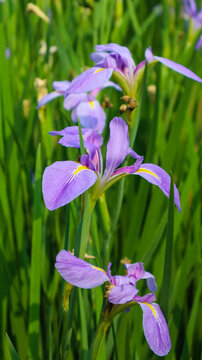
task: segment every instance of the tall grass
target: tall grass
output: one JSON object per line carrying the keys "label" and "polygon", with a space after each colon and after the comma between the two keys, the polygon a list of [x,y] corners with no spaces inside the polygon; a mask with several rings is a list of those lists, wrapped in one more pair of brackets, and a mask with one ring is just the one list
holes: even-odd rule
{"label": "tall grass", "polygon": [[[51,130],[59,130],[71,123],[70,113],[64,110],[60,99],[49,104],[45,109],[37,110],[37,99],[40,89],[35,87],[35,78],[46,79],[48,92],[52,90],[51,83],[55,80],[71,79],[87,66],[91,66],[90,54],[96,44],[116,42],[129,48],[136,62],[143,60],[145,48],[151,45],[154,53],[181,63],[201,75],[201,53],[195,51],[195,42],[189,43],[179,0],[171,2],[164,0],[159,3],[154,1],[110,0],[34,1],[51,18],[48,24],[35,14],[26,12],[27,1],[8,0],[0,4],[0,174],[1,191],[0,214],[1,233],[0,250],[0,302],[1,306],[0,317],[0,354],[2,359],[88,359],[87,353],[98,323],[103,301],[104,287],[86,290],[69,289],[54,268],[55,258],[59,250],[75,248],[78,254],[82,228],[83,196],[62,208],[50,213],[45,207],[41,192],[41,177],[45,166],[57,160],[76,159],[79,154],[77,150],[63,148],[47,133]],[[200,85],[158,64],[147,72],[144,96],[137,99],[142,111],[135,110],[134,149],[149,162],[159,164],[168,172],[172,171],[174,180],[180,191],[182,212],[173,211],[174,226],[173,233],[169,235],[168,222],[168,201],[159,190],[137,177],[130,176],[108,190],[106,196],[109,218],[102,205],[97,204],[92,216],[87,253],[96,256],[93,264],[103,267],[111,260],[113,274],[122,274],[121,258],[128,257],[134,262],[143,261],[146,270],[154,274],[158,285],[157,300],[162,299],[166,280],[170,282],[169,303],[166,309],[172,344],[172,348],[167,358],[173,360],[200,359],[202,337],[199,310],[201,290],[201,215],[199,165],[201,150],[200,144],[202,129],[200,118],[201,113]],[[141,310],[135,307],[127,314],[123,313],[115,317],[98,359],[155,359],[143,336]],[[108,123],[117,113],[121,103],[119,94],[113,89],[102,90],[100,101],[106,93],[114,107],[106,110],[107,122],[104,134],[105,145],[109,137]],[[47,49],[42,56],[39,52],[41,39],[47,43]],[[57,52],[52,55],[49,48],[55,44]],[[7,47],[11,53],[9,60],[4,56]],[[172,251],[165,251],[170,245],[171,237],[173,244]],[[168,268],[169,274],[167,280],[163,271]]]}

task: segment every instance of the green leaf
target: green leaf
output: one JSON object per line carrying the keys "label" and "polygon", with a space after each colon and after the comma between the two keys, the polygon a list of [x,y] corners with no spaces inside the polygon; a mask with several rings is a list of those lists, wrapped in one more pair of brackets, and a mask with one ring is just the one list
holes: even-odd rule
{"label": "green leaf", "polygon": [[168,319],[168,317],[170,298],[171,279],[172,273],[172,255],[173,247],[174,225],[174,190],[173,177],[171,173],[170,193],[169,202],[168,216],[167,233],[166,246],[164,264],[163,282],[162,283],[161,294],[160,305],[163,312],[166,318]]}

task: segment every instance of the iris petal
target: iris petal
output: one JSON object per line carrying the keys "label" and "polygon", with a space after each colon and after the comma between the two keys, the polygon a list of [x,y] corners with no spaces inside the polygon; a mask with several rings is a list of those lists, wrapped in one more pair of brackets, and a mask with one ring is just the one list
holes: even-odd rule
{"label": "iris petal", "polygon": [[105,271],[102,269],[92,265],[85,261],[73,255],[69,252],[65,250],[61,250],[57,256],[55,266],[60,274],[66,281],[75,286],[86,289],[96,287],[104,283],[106,281],[110,281]]}
{"label": "iris petal", "polygon": [[54,210],[69,203],[92,186],[97,180],[97,176],[95,172],[80,164],[72,161],[60,161],[54,163],[45,169],[43,176],[42,187],[44,199],[46,207],[50,210]]}
{"label": "iris petal", "polygon": [[163,356],[167,355],[171,347],[171,343],[169,334],[169,330],[165,319],[163,314],[158,304],[154,303],[148,303],[144,302],[139,304],[143,311],[143,326],[145,337],[152,351],[159,356]]}
{"label": "iris petal", "polygon": [[[146,163],[141,165],[139,169],[133,174],[135,175],[139,175],[144,178],[149,182],[153,184],[158,186],[169,199],[170,189],[170,181],[171,181],[170,177],[165,170],[158,166],[153,164],[146,164]],[[179,193],[176,186],[174,184],[174,200],[175,204],[180,212],[181,212]]]}

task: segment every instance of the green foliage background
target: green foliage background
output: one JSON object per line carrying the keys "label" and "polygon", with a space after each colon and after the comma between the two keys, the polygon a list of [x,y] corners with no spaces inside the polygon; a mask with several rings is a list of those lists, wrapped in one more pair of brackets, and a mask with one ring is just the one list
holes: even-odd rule
{"label": "green foliage background", "polygon": [[[70,291],[54,268],[56,254],[63,248],[73,249],[80,236],[82,213],[82,196],[65,207],[50,213],[45,207],[41,191],[41,179],[45,166],[57,160],[77,159],[78,150],[62,148],[48,133],[52,129],[59,130],[71,123],[71,114],[63,109],[62,100],[58,98],[39,112],[37,106],[36,78],[46,79],[48,91],[52,90],[51,84],[55,80],[70,80],[88,66],[93,66],[89,56],[96,44],[114,42],[129,47],[136,63],[144,59],[144,50],[151,45],[154,53],[181,63],[201,76],[201,52],[194,49],[198,35],[186,28],[182,15],[181,1],[95,0],[39,0],[34,2],[52,19],[48,24],[35,14],[26,11],[27,0],[7,0],[0,4],[0,179],[1,188],[0,219],[1,238],[0,243],[0,326],[1,330],[0,351],[1,359],[88,359],[87,353],[98,322],[102,306],[104,287],[84,291],[73,289],[68,307]],[[181,214],[175,209],[171,284],[168,318],[172,347],[167,359],[200,359],[202,334],[199,308],[201,292],[201,214],[199,168],[201,149],[201,112],[200,85],[160,65],[156,65],[148,71],[141,111],[135,110],[136,125],[135,152],[145,156],[145,161],[160,164],[167,172],[171,170],[180,192],[182,210]],[[131,176],[106,192],[108,212],[99,203],[93,215],[89,239],[88,253],[96,256],[92,263],[107,268],[107,257],[112,263],[112,274],[124,274],[120,259],[127,257],[134,262],[143,261],[146,270],[154,274],[158,285],[157,302],[160,301],[163,276],[168,212],[168,200],[159,190],[142,179]],[[128,314],[122,313],[114,321],[98,359],[155,359],[143,336],[141,309],[134,307]],[[121,102],[116,90],[108,89],[101,92],[100,101],[107,95],[114,107],[106,110],[108,123],[118,112]],[[47,43],[47,50],[43,56],[39,52],[41,39]],[[6,59],[4,50],[8,47],[11,52],[10,58]],[[54,45],[58,46],[56,53],[51,54],[49,48]],[[109,136],[107,124],[104,135],[106,145]],[[123,203],[119,204],[121,189],[124,193]]]}

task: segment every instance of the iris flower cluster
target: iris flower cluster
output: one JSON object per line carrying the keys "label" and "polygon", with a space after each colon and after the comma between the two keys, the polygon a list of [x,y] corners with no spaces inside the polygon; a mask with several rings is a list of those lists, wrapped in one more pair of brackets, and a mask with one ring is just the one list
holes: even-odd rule
{"label": "iris flower cluster", "polygon": [[[63,107],[67,110],[73,109],[72,114],[72,118],[73,122],[77,122],[79,116],[81,125],[85,128],[90,128],[97,129],[101,134],[105,125],[105,114],[102,108],[96,98],[100,90],[106,87],[113,87],[119,91],[122,89],[125,94],[132,97],[136,97],[140,86],[146,63],[147,62],[149,66],[157,62],[159,62],[177,72],[185,76],[198,82],[202,82],[202,79],[186,67],[171,60],[161,57],[153,55],[151,48],[146,49],[145,54],[145,59],[136,65],[128,48],[117,44],[112,43],[104,45],[99,45],[95,46],[96,52],[91,54],[91,59],[95,62],[95,66],[86,70],[71,81],[57,81],[53,82],[53,87],[55,91],[48,94],[41,99],[38,104],[38,108],[46,104],[50,101],[60,96],[64,97]],[[119,84],[108,80],[113,76]]]}
{"label": "iris flower cluster", "polygon": [[[113,184],[124,176],[131,174],[141,176],[151,183],[158,186],[168,198],[169,197],[170,183],[170,176],[160,167],[156,165],[148,163],[143,163],[143,156],[140,156],[133,150],[129,146],[128,126],[123,119],[119,117],[114,117],[110,123],[110,138],[107,145],[106,162],[105,170],[103,172],[103,161],[101,151],[103,140],[102,136],[95,130],[89,129],[82,129],[84,144],[87,154],[81,156],[80,161],[58,161],[47,167],[43,175],[43,194],[46,207],[50,210],[54,210],[65,205],[93,186],[91,197],[93,200],[97,200],[99,196]],[[76,148],[80,148],[79,131],[78,127],[68,127],[60,131],[53,131],[50,135],[59,135],[63,137],[58,141],[63,146]],[[135,159],[134,165],[118,167],[125,159],[128,154]],[[175,203],[179,211],[181,211],[180,204],[179,193],[175,185],[174,192]]]}
{"label": "iris flower cluster", "polygon": [[[105,124],[105,114],[96,97],[103,88],[110,86],[132,98],[137,96],[146,64],[150,65],[159,62],[179,73],[198,82],[202,82],[201,78],[182,65],[165,58],[153,55],[151,47],[145,50],[145,60],[136,65],[129,50],[125,47],[117,44],[96,45],[96,52],[91,53],[91,58],[95,64],[71,81],[57,81],[53,83],[54,92],[48,94],[39,101],[38,108],[61,95],[64,99],[64,108],[72,111],[72,119],[75,124],[79,117],[82,128],[81,133],[86,153],[81,156],[79,161],[57,161],[45,169],[43,176],[43,194],[46,207],[51,211],[67,204],[89,189],[91,204],[93,208],[97,200],[103,192],[120,179],[128,175],[138,175],[155,185],[169,198],[171,177],[160,167],[154,164],[143,162],[144,158],[136,153],[130,146],[129,142],[128,125],[121,117],[114,117],[110,123],[110,136],[107,145],[105,168],[102,153],[103,138],[102,134]],[[83,260],[76,257],[63,249],[57,256],[55,265],[57,270],[66,281],[75,286],[82,288],[92,288],[108,282],[106,295],[107,301],[111,305],[109,313],[112,319],[115,314],[136,304],[140,305],[143,312],[143,328],[146,339],[153,352],[160,356],[164,356],[169,352],[171,345],[168,327],[159,305],[155,303],[155,293],[157,289],[154,276],[143,269],[143,263],[125,264],[127,275],[123,276],[116,275],[112,276],[110,270],[111,262],[106,272],[102,269],[92,265]],[[59,144],[66,147],[80,148],[81,141],[78,126],[73,126],[57,131],[50,131],[52,136],[60,135]],[[147,286],[151,293],[140,297],[136,285],[139,279],[146,279]],[[179,192],[174,184],[174,203],[181,212]],[[122,164],[127,156],[134,160],[132,165]],[[115,306],[117,311],[112,312]],[[116,82],[111,82],[110,78]]]}
{"label": "iris flower cluster", "polygon": [[[73,285],[84,289],[88,289],[96,287],[106,282],[108,283],[107,288],[106,297],[111,304],[116,305],[127,304],[128,308],[136,304],[140,305],[143,312],[143,328],[146,339],[152,351],[158,355],[163,356],[167,354],[171,347],[171,343],[167,324],[163,314],[158,304],[155,302],[156,298],[154,292],[156,292],[157,288],[154,276],[150,273],[145,271],[142,263],[126,264],[124,265],[127,271],[127,275],[123,276],[118,275],[112,276],[110,271],[111,263],[109,263],[106,273],[102,268],[94,266],[83,260],[78,258],[67,251],[61,250],[57,256],[55,266],[63,278],[68,282]],[[141,279],[146,279],[147,286],[151,293],[141,296],[138,295],[139,290],[137,289],[136,284]],[[118,311],[116,306],[116,308],[116,314]],[[114,312],[112,308],[110,312]]]}

